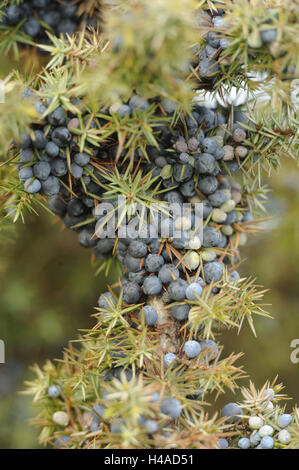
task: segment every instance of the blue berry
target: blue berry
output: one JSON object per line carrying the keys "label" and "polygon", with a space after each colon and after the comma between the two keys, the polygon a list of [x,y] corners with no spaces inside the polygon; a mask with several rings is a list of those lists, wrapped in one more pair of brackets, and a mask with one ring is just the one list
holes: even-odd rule
{"label": "blue berry", "polygon": [[99,422],[104,418],[104,414],[106,410],[106,409],[103,405],[97,404],[95,406],[94,404],[92,415],[95,420]]}
{"label": "blue berry", "polygon": [[160,408],[162,413],[167,415],[173,418],[174,419],[178,418],[180,415],[182,410],[182,406],[180,401],[175,398],[164,398],[162,401],[161,406]]}
{"label": "blue berry", "polygon": [[247,438],[242,438],[240,439],[239,439],[238,443],[238,447],[241,449],[246,449],[250,448],[250,440]]}
{"label": "blue berry", "polygon": [[147,248],[146,244],[138,240],[135,240],[131,242],[129,246],[128,251],[130,255],[136,258],[141,258],[146,256],[147,254]]}
{"label": "blue berry", "polygon": [[195,163],[195,167],[196,171],[200,174],[214,174],[215,168],[216,168],[215,164],[215,160],[214,156],[208,153],[202,153],[196,158]]}
{"label": "blue berry", "polygon": [[76,24],[72,21],[70,20],[66,20],[61,22],[60,22],[57,29],[58,34],[63,34],[63,35],[67,34],[71,36],[75,33],[76,28]]}
{"label": "blue berry", "polygon": [[37,36],[40,30],[40,25],[38,21],[34,18],[29,18],[23,25],[24,32],[30,36],[33,37]]}
{"label": "blue berry", "polygon": [[48,388],[48,395],[52,398],[58,398],[60,396],[61,392],[61,388],[62,387],[53,385]]}
{"label": "blue berry", "polygon": [[186,291],[186,298],[190,300],[196,300],[197,298],[197,297],[201,296],[203,290],[200,284],[196,282],[192,282],[187,288]]}
{"label": "blue berry", "polygon": [[34,137],[33,144],[34,146],[39,149],[44,149],[47,143],[47,140],[42,131],[38,130],[34,132],[35,139]]}
{"label": "blue berry", "polygon": [[145,99],[138,95],[135,95],[131,97],[129,101],[129,106],[132,110],[137,109],[144,111],[150,106],[149,102]]}
{"label": "blue berry", "polygon": [[162,288],[162,284],[160,280],[157,276],[149,276],[145,278],[143,285],[143,290],[145,295],[157,295],[161,292]]}
{"label": "blue berry", "polygon": [[33,176],[33,172],[32,167],[24,167],[20,169],[18,173],[20,181],[25,182],[27,180],[32,178]]}
{"label": "blue berry", "polygon": [[171,308],[172,314],[177,320],[182,321],[187,319],[190,311],[190,306],[186,304],[182,304],[184,305],[175,305],[172,307]]}
{"label": "blue berry", "polygon": [[142,267],[140,258],[136,258],[127,253],[124,259],[124,264],[130,272],[138,272]]}
{"label": "blue berry", "polygon": [[176,357],[176,355],[172,353],[167,353],[164,355],[163,362],[165,367],[169,367],[171,364],[171,363],[175,361]]}
{"label": "blue berry", "polygon": [[66,448],[68,443],[69,443],[71,439],[70,436],[65,435],[61,435],[54,441],[54,445],[57,447],[62,448]]}
{"label": "blue berry", "polygon": [[221,279],[223,271],[223,264],[216,261],[206,263],[203,268],[205,281],[210,284],[212,281],[217,282]]}
{"label": "blue berry", "polygon": [[20,154],[20,162],[24,163],[28,163],[32,161],[34,159],[34,155],[32,149],[27,148],[25,149],[21,149]]}
{"label": "blue berry", "polygon": [[223,416],[221,417],[226,417],[230,418],[226,421],[232,421],[232,417],[233,418],[237,415],[242,415],[243,413],[242,409],[235,403],[228,403],[223,407],[221,415]]}
{"label": "blue berry", "polygon": [[[158,315],[156,310],[152,307],[147,305],[143,307],[144,316],[145,320],[145,324],[148,326],[152,326],[156,324],[158,319]],[[142,312],[143,311],[139,312],[138,319],[141,320],[142,316]]]}
{"label": "blue berry", "polygon": [[54,158],[54,159],[51,163],[52,174],[57,177],[61,177],[66,175],[68,171],[67,163],[64,159],[60,158]]}
{"label": "blue berry", "polygon": [[181,301],[185,299],[186,295],[186,290],[188,286],[187,282],[185,280],[179,279],[174,281],[173,281],[169,284],[168,289],[168,293],[171,299],[177,301]]}
{"label": "blue berry", "polygon": [[46,180],[41,183],[43,195],[44,194],[48,196],[52,196],[58,194],[60,189],[60,184],[58,180],[55,176],[49,176]]}
{"label": "blue berry", "polygon": [[203,241],[202,243],[203,247],[207,248],[212,247],[217,247],[220,241],[220,236],[216,228],[214,227],[206,226],[203,230]]}
{"label": "blue berry", "polygon": [[65,147],[70,143],[72,139],[72,135],[66,127],[57,127],[52,133],[51,137],[53,142],[60,147],[64,148]]}
{"label": "blue berry", "polygon": [[240,277],[239,273],[235,270],[231,272],[230,275],[230,279],[229,277],[230,282],[234,282],[239,279],[240,279]]}
{"label": "blue berry", "polygon": [[216,142],[214,138],[208,137],[203,140],[203,147],[204,151],[208,153],[209,154],[213,154],[216,152],[217,148],[218,147]]}
{"label": "blue berry", "polygon": [[228,443],[227,439],[223,438],[219,438],[218,440],[218,444],[221,450],[222,449],[227,449],[229,447],[229,443]]}
{"label": "blue berry", "polygon": [[164,284],[168,284],[177,278],[179,278],[179,271],[174,265],[170,264],[164,264],[159,271],[158,277],[162,282]]}
{"label": "blue berry", "polygon": [[216,343],[215,342],[215,341],[208,339],[210,340],[204,340],[200,342],[201,350],[202,351],[208,351],[210,360],[214,360],[217,357],[218,353],[218,348]]}
{"label": "blue berry", "polygon": [[261,448],[264,449],[272,449],[274,445],[274,441],[272,437],[270,436],[265,436],[261,439],[260,444]]}
{"label": "blue berry", "polygon": [[153,420],[146,420],[144,424],[144,426],[149,434],[153,434],[157,432],[159,428],[157,422]]}
{"label": "blue berry", "polygon": [[48,116],[48,120],[50,124],[56,127],[58,126],[57,132],[54,131],[55,135],[59,138],[59,136],[63,135],[65,135],[69,141],[70,137],[64,130],[62,133],[61,129],[67,129],[62,127],[60,127],[64,125],[66,121],[65,116],[65,112],[63,108],[62,107],[58,107]]}
{"label": "blue berry", "polygon": [[49,209],[56,215],[57,215],[60,217],[64,217],[66,212],[66,204],[59,198],[60,197],[56,195],[54,196],[53,196],[49,199],[48,204]]}
{"label": "blue berry", "polygon": [[131,108],[127,105],[122,105],[118,108],[117,112],[121,118],[125,117],[126,115],[130,115],[131,112]]}
{"label": "blue berry", "polygon": [[74,159],[75,163],[78,165],[83,167],[87,165],[88,164],[90,160],[90,156],[86,153],[82,152],[83,153],[79,153],[75,154]]}
{"label": "blue berry", "polygon": [[101,294],[98,300],[98,306],[101,308],[106,309],[110,309],[111,307],[111,305],[115,305],[116,303],[115,299],[114,298],[110,292],[106,292],[102,294]]}
{"label": "blue berry", "polygon": [[33,168],[33,172],[36,178],[40,179],[41,180],[47,180],[51,172],[51,166],[48,162],[44,161],[39,161]]}
{"label": "blue berry", "polygon": [[292,416],[289,414],[284,414],[280,416],[279,415],[278,421],[278,425],[283,428],[287,427],[291,422],[292,420]]}
{"label": "blue berry", "polygon": [[209,200],[213,207],[219,207],[226,202],[227,198],[227,197],[224,191],[220,189],[219,189],[215,191],[215,192],[208,196],[208,200]]}
{"label": "blue berry", "polygon": [[83,173],[83,168],[75,163],[72,163],[71,166],[71,172],[72,176],[76,179],[80,179],[82,177]]}
{"label": "blue berry", "polygon": [[94,232],[93,230],[83,229],[80,233],[79,238],[79,242],[81,246],[88,248],[93,247],[97,244],[97,240],[93,238]]}
{"label": "blue berry", "polygon": [[145,267],[148,272],[153,273],[158,272],[164,263],[164,260],[162,256],[155,254],[149,254],[146,258],[145,263]]}
{"label": "blue berry", "polygon": [[275,41],[277,37],[277,29],[275,28],[271,29],[269,29],[260,31],[260,36],[263,42],[265,43],[269,43]]}
{"label": "blue berry", "polygon": [[26,180],[24,184],[24,189],[26,192],[31,194],[39,192],[41,188],[41,183],[38,179],[34,179],[30,178],[31,179]]}
{"label": "blue berry", "polygon": [[200,346],[199,342],[192,340],[188,340],[184,345],[183,350],[187,356],[187,357],[192,358],[193,358],[199,355],[201,350],[201,346]]}
{"label": "blue berry", "polygon": [[10,24],[14,25],[20,22],[22,18],[22,12],[21,8],[17,5],[13,5],[9,7],[8,7],[6,12],[8,20],[9,20]]}
{"label": "blue berry", "polygon": [[203,194],[208,195],[209,195],[215,192],[218,186],[218,182],[216,177],[214,176],[207,176],[205,177],[200,179],[198,183],[198,188]]}
{"label": "blue berry", "polygon": [[125,421],[122,419],[116,419],[115,421],[111,423],[110,427],[110,431],[117,434],[122,432],[121,430],[121,426],[125,424]]}
{"label": "blue berry", "polygon": [[127,281],[123,286],[124,289],[123,294],[123,301],[129,304],[135,304],[139,301],[141,293],[140,288],[138,284],[134,282]]}
{"label": "blue berry", "polygon": [[45,150],[48,155],[53,158],[57,157],[59,154],[59,148],[54,142],[50,141],[46,144]]}
{"label": "blue berry", "polygon": [[85,207],[81,200],[77,198],[71,198],[67,204],[67,210],[70,216],[74,216],[75,217],[79,216],[83,214],[85,210]]}

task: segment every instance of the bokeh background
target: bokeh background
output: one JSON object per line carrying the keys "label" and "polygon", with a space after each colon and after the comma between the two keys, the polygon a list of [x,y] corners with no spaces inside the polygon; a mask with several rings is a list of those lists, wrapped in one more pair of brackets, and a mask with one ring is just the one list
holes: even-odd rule
{"label": "bokeh background", "polygon": [[[78,329],[91,327],[95,322],[90,318],[99,295],[106,290],[106,283],[113,283],[113,270],[107,280],[101,275],[95,277],[95,268],[91,265],[90,252],[79,246],[76,234],[62,228],[48,213],[40,211],[39,217],[28,216],[24,224],[18,223],[16,240],[0,241],[0,337],[6,343],[6,364],[0,364],[0,448],[38,448],[36,430],[28,423],[34,414],[30,398],[20,394],[24,381],[32,377],[29,366],[34,363],[42,365],[47,358],[59,358],[67,340],[76,338]],[[274,173],[264,180],[271,188],[268,207],[269,214],[273,216],[273,220],[265,224],[263,233],[249,237],[249,242],[242,250],[244,261],[240,269],[241,274],[257,277],[257,282],[270,289],[265,298],[265,302],[273,305],[267,307],[274,319],[257,318],[256,323],[257,339],[246,324],[238,336],[234,329],[222,335],[221,341],[224,345],[224,355],[242,351],[244,355],[239,362],[258,386],[262,386],[266,379],[272,379],[278,374],[294,402],[299,403],[299,364],[292,364],[290,360],[290,344],[292,339],[299,337],[299,174],[296,162],[284,161],[278,173]],[[0,79],[14,66],[23,67],[21,62],[2,62],[0,68]],[[216,402],[218,408],[232,397],[229,391],[227,395]],[[245,385],[249,382],[245,379],[241,383]]]}

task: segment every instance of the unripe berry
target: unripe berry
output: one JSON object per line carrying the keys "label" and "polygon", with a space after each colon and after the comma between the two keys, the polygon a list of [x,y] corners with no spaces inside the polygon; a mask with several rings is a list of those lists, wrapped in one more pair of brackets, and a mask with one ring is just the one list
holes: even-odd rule
{"label": "unripe berry", "polygon": [[62,411],[58,411],[53,414],[52,418],[55,423],[61,426],[67,426],[69,423],[69,417],[67,413]]}
{"label": "unripe berry", "polygon": [[249,420],[249,427],[252,429],[260,429],[263,425],[263,419],[258,416],[251,416]]}

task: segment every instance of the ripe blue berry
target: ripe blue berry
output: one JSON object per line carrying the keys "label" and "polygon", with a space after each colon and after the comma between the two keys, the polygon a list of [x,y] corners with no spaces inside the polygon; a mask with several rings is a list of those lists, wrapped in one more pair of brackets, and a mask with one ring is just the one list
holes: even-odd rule
{"label": "ripe blue berry", "polygon": [[227,417],[230,418],[226,421],[232,421],[235,416],[238,415],[242,415],[243,413],[242,409],[235,403],[228,403],[223,407],[221,415],[223,416],[221,417]]}
{"label": "ripe blue berry", "polygon": [[223,438],[219,438],[218,440],[218,444],[221,450],[222,449],[227,449],[229,447],[229,443],[228,443],[227,439]]}
{"label": "ripe blue berry", "polygon": [[168,293],[171,299],[177,301],[181,301],[185,299],[186,295],[186,290],[188,286],[187,282],[185,280],[179,279],[174,281],[173,281],[169,284],[168,289]]}
{"label": "ripe blue berry", "polygon": [[144,426],[149,434],[152,434],[157,432],[159,428],[157,422],[153,420],[147,420],[146,422],[145,420]]}
{"label": "ripe blue berry", "polygon": [[138,284],[134,282],[126,281],[123,286],[124,289],[123,294],[123,301],[129,304],[136,304],[139,300],[141,295],[140,288]]}
{"label": "ripe blue berry", "polygon": [[192,358],[198,356],[201,350],[201,346],[200,346],[199,342],[192,340],[188,340],[184,345],[183,350],[187,356],[187,357]]}
{"label": "ripe blue berry", "polygon": [[51,162],[51,166],[52,174],[57,177],[61,177],[66,175],[68,171],[67,163],[64,159],[60,158],[53,158],[55,159]]}
{"label": "ripe blue berry", "polygon": [[83,168],[75,163],[72,163],[71,166],[71,172],[72,176],[76,179],[80,179],[82,177],[83,173]]}
{"label": "ripe blue berry", "polygon": [[171,308],[172,314],[177,320],[182,321],[187,319],[190,311],[190,306],[186,304],[182,305],[175,305],[172,307]]}
{"label": "ripe blue berry", "polygon": [[43,194],[47,195],[48,196],[52,196],[58,194],[60,189],[60,184],[58,180],[55,176],[50,176],[44,181],[42,181],[41,185]]}
{"label": "ripe blue berry", "polygon": [[116,302],[114,298],[110,292],[106,292],[102,294],[101,294],[98,300],[98,305],[100,308],[107,309],[111,309],[111,306],[116,304]]}
{"label": "ripe blue berry", "polygon": [[223,271],[223,264],[216,261],[206,263],[203,268],[205,281],[208,283],[213,282],[211,281],[217,282],[221,279]]}
{"label": "ripe blue berry", "polygon": [[241,449],[246,449],[250,448],[250,440],[247,438],[242,438],[240,439],[239,439],[238,443],[238,447]]}
{"label": "ripe blue berry", "polygon": [[47,140],[42,131],[38,130],[34,132],[35,139],[34,137],[33,144],[34,146],[39,149],[44,149],[46,145],[47,141]]}
{"label": "ripe blue berry", "polygon": [[90,157],[87,153],[83,152],[81,153],[79,153],[75,154],[74,159],[75,163],[80,166],[82,167],[86,166],[89,162],[90,161]]}
{"label": "ripe blue berry", "polygon": [[162,284],[160,280],[157,276],[149,276],[145,278],[143,285],[143,290],[145,295],[157,295],[161,292],[162,288]]}
{"label": "ripe blue berry", "polygon": [[187,287],[186,292],[186,298],[190,300],[195,300],[202,295],[202,290],[203,290],[200,284],[196,282],[193,282]]}
{"label": "ripe blue berry", "polygon": [[149,254],[146,258],[145,263],[145,267],[148,272],[153,273],[158,272],[164,263],[164,260],[162,256],[155,254]]}
{"label": "ripe blue berry", "polygon": [[220,241],[220,236],[216,228],[210,226],[206,226],[203,230],[203,241],[202,243],[203,247],[207,248],[212,247],[217,247]]}
{"label": "ripe blue berry", "polygon": [[51,385],[48,389],[48,395],[52,398],[58,398],[60,395],[61,391],[61,387],[59,386]]}
{"label": "ripe blue berry", "polygon": [[147,252],[147,248],[146,244],[138,240],[135,240],[131,242],[129,246],[128,251],[130,255],[136,258],[141,258],[146,256],[148,251]]}
{"label": "ripe blue berry", "polygon": [[33,172],[36,178],[37,178],[44,181],[45,180],[48,178],[51,172],[51,166],[48,162],[44,161],[39,161],[33,168]]}
{"label": "ripe blue berry", "polygon": [[34,158],[33,150],[29,148],[25,148],[27,149],[21,149],[20,154],[20,162],[24,163],[28,163],[32,161]]}
{"label": "ripe blue berry", "polygon": [[165,367],[169,367],[174,360],[175,362],[176,356],[176,355],[172,353],[167,353],[164,355],[163,362]]}
{"label": "ripe blue berry", "polygon": [[168,284],[179,277],[179,271],[174,265],[170,264],[164,264],[159,271],[158,277],[162,282],[162,283],[167,285]]}
{"label": "ripe blue berry", "polygon": [[41,183],[38,179],[34,179],[30,178],[31,179],[26,180],[24,184],[24,189],[26,192],[31,194],[39,192],[41,188]]}
{"label": "ripe blue berry", "polygon": [[[143,307],[144,316],[145,320],[145,324],[148,326],[152,326],[156,324],[158,319],[158,315],[156,310],[152,307],[147,305]],[[143,311],[139,312],[138,319],[141,320],[142,316],[142,312]]]}
{"label": "ripe blue berry", "polygon": [[180,415],[182,410],[182,406],[180,402],[180,401],[175,398],[164,398],[162,401],[160,409],[162,413],[168,415],[174,419],[178,418]]}
{"label": "ripe blue berry", "polygon": [[215,192],[218,186],[218,182],[215,176],[207,176],[202,178],[201,178],[198,183],[198,188],[203,194],[208,195],[209,195]]}
{"label": "ripe blue berry", "polygon": [[289,414],[284,414],[280,416],[279,415],[278,421],[278,425],[283,428],[287,427],[291,422],[292,420],[292,416]]}
{"label": "ripe blue berry", "polygon": [[270,436],[265,436],[261,439],[260,444],[261,448],[264,449],[272,449],[274,445],[274,441],[272,437]]}
{"label": "ripe blue berry", "polygon": [[51,137],[53,142],[60,147],[64,148],[65,147],[70,143],[72,139],[72,135],[66,127],[56,127],[52,133]]}
{"label": "ripe blue berry", "polygon": [[20,169],[18,173],[20,181],[24,182],[29,179],[33,178],[33,172],[32,167],[24,167]]}

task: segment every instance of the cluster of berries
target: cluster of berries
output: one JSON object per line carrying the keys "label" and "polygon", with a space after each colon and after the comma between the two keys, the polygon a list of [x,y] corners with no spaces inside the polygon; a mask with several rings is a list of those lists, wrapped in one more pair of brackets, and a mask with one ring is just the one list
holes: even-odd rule
{"label": "cluster of berries", "polygon": [[286,413],[281,409],[276,407],[274,402],[276,401],[275,392],[272,388],[268,388],[265,392],[264,400],[259,406],[259,410],[255,413],[250,409],[246,409],[246,405],[239,405],[236,403],[229,403],[225,405],[222,411],[222,416],[227,418],[227,423],[234,423],[238,431],[237,435],[227,439],[223,438],[219,439],[218,444],[219,448],[224,449],[231,448],[248,449],[252,448],[259,449],[270,449],[283,447],[289,443],[291,439],[291,434],[287,428],[291,425],[293,418],[291,414]]}
{"label": "cluster of berries", "polygon": [[[171,315],[173,322],[181,325],[189,320],[190,300],[195,301],[201,296],[206,286],[220,281],[226,268],[230,273],[230,282],[238,281],[239,275],[232,266],[236,258],[235,239],[238,226],[253,219],[242,199],[241,186],[231,178],[247,154],[245,130],[236,121],[230,129],[225,116],[215,110],[196,105],[191,116],[187,118],[185,123],[179,121],[174,129],[163,123],[157,134],[158,147],[147,146],[148,161],[144,159],[140,162],[140,154],[136,151],[135,160],[144,176],[151,174],[156,185],[158,180],[163,191],[157,194],[157,201],[178,206],[181,210],[179,215],[165,217],[159,211],[153,219],[143,224],[141,234],[134,237],[126,230],[126,237],[118,238],[116,233],[103,239],[97,228],[103,218],[102,205],[110,201],[113,209],[118,202],[110,197],[105,187],[109,182],[105,176],[113,171],[116,148],[111,145],[98,147],[88,144],[83,153],[79,151],[76,133],[71,132],[79,126],[79,120],[77,116],[59,107],[47,116],[45,125],[35,125],[31,134],[24,137],[20,150],[19,177],[24,183],[24,190],[31,193],[39,192],[49,197],[48,204],[52,212],[61,217],[66,226],[78,231],[81,246],[93,248],[97,256],[109,256],[115,247],[116,256],[124,268],[122,283],[124,304],[144,303],[144,307],[139,311],[138,322],[152,329],[159,325],[159,312],[152,302],[157,296]],[[189,360],[195,359],[203,352],[212,362],[218,355],[217,343],[193,337],[179,345],[177,350],[163,350],[164,367],[170,367],[183,357]],[[118,113],[122,120],[138,109],[145,111],[152,103],[135,94],[128,103],[101,110],[107,114]],[[158,397],[161,413],[175,419],[181,414],[182,405],[176,397]],[[112,308],[116,301],[109,291],[99,296],[98,307],[104,311]],[[132,373],[129,368],[113,367],[105,380],[121,376],[122,370],[131,379]],[[202,236],[197,233],[194,206],[201,202]],[[56,424],[67,426],[67,416],[63,411],[54,412],[53,420]],[[95,409],[90,429],[95,429],[100,425],[102,410]],[[160,104],[171,117],[176,108],[166,100]],[[145,420],[144,426],[152,433],[158,429],[156,423]],[[105,124],[101,117],[95,117],[91,126],[100,127]],[[120,423],[111,423],[111,431],[119,432]],[[36,105],[42,114],[47,106],[39,101]],[[238,238],[239,244],[245,241],[243,232]],[[212,288],[212,295],[219,293],[219,287]],[[185,213],[184,204],[189,204],[192,208]],[[50,397],[61,392],[50,389]],[[200,391],[190,398],[199,399],[201,395]],[[88,120],[88,114],[82,114],[83,123]],[[234,255],[228,253],[234,245]],[[105,172],[100,170],[104,162]]]}
{"label": "cluster of berries", "polygon": [[[229,25],[225,19],[225,10],[221,8],[221,2],[214,2],[218,10],[213,10],[213,14],[209,9],[199,11],[197,17],[197,21],[200,28],[207,31],[204,35],[205,40],[203,44],[199,45],[194,48],[194,66],[198,72],[199,76],[205,81],[213,81],[220,71],[219,63],[225,66],[230,64],[230,57],[224,56],[223,52],[229,47],[230,39],[226,33]],[[248,36],[248,46],[254,50],[263,46],[270,45],[276,41],[278,35],[277,28],[271,26],[272,20],[268,19],[257,31]]]}
{"label": "cluster of berries", "polygon": [[19,4],[10,5],[0,12],[0,25],[5,26],[15,26],[21,24],[21,30],[38,44],[49,44],[49,39],[47,35],[47,31],[58,36],[61,34],[66,34],[73,35],[82,21],[89,25],[96,27],[97,21],[93,18],[83,18],[83,15],[78,16],[79,3],[71,0],[65,0],[62,2],[47,0],[29,0]]}

